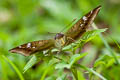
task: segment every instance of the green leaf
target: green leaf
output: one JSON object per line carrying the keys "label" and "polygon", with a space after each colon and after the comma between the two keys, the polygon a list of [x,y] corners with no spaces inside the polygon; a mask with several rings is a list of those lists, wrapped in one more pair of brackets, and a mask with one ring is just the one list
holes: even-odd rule
{"label": "green leaf", "polygon": [[69,64],[65,63],[66,62],[63,62],[56,64],[55,69],[57,69],[68,68],[69,69],[70,68]]}
{"label": "green leaf", "polygon": [[75,43],[71,43],[73,44],[67,46],[62,49],[63,51],[67,51],[72,49],[71,48],[78,45],[77,43],[80,43],[78,44],[82,45],[91,40],[97,35],[102,32],[106,31],[108,29],[106,28],[104,29],[97,29],[85,32],[81,38]]}
{"label": "green leaf", "polygon": [[7,58],[6,56],[2,55],[3,58],[7,61],[8,61],[8,62],[13,68],[16,72],[20,79],[20,80],[24,80],[24,78],[22,74],[12,61]]}
{"label": "green leaf", "polygon": [[49,61],[48,65],[51,65],[57,63],[59,60],[55,58],[53,58]]}
{"label": "green leaf", "polygon": [[95,71],[91,68],[89,68],[85,66],[78,64],[75,65],[77,66],[88,71],[88,72],[92,72],[93,74],[97,76],[103,80],[107,80],[105,77]]}
{"label": "green leaf", "polygon": [[64,74],[62,75],[55,80],[67,80],[65,79],[67,75],[68,74]]}
{"label": "green leaf", "polygon": [[115,61],[113,57],[112,59],[110,59],[106,65],[106,67],[110,67],[110,66],[114,65]]}
{"label": "green leaf", "polygon": [[99,77],[103,80],[108,80],[105,78],[100,74],[96,72],[92,69],[88,68],[90,72],[91,72],[95,75]]}
{"label": "green leaf", "polygon": [[95,37],[97,35],[102,32],[103,32],[107,30],[107,28],[103,29],[97,29],[90,31],[88,31],[84,34],[83,35],[81,38],[81,40],[85,41],[85,43],[89,41]]}
{"label": "green leaf", "polygon": [[49,65],[48,66],[43,73],[40,80],[45,80],[45,78],[47,74],[49,71],[50,69],[51,71],[52,65],[53,64]]}
{"label": "green leaf", "polygon": [[100,65],[105,65],[107,64],[103,61],[99,61],[95,63],[94,66],[95,67],[96,67]]}
{"label": "green leaf", "polygon": [[69,65],[70,67],[70,69],[72,65],[82,58],[88,54],[89,53],[83,53],[79,54],[76,54],[71,57]]}
{"label": "green leaf", "polygon": [[83,75],[83,73],[78,70],[77,71],[78,80],[86,80]]}
{"label": "green leaf", "polygon": [[117,46],[120,50],[120,44],[118,43],[119,42],[114,39],[108,34],[106,35],[109,36],[112,40]]}
{"label": "green leaf", "polygon": [[[109,51],[110,53],[114,58],[117,64],[119,64],[119,61],[117,57],[116,52],[112,50],[108,43],[104,38],[102,35],[103,34],[99,34],[100,37],[106,47]],[[97,26],[94,24],[92,24],[93,28],[96,29],[97,29]]]}
{"label": "green leaf", "polygon": [[39,56],[36,54],[32,56],[32,57],[25,66],[23,70],[23,74],[24,73],[29,69],[36,63],[39,61],[40,61],[40,54]]}
{"label": "green leaf", "polygon": [[[2,74],[1,78],[4,80],[9,80],[8,73],[9,72],[11,71],[8,71],[7,73],[6,69],[8,68],[8,65],[6,65],[5,61],[0,54],[0,61],[1,65],[0,63],[1,67],[1,72],[0,73]],[[5,74],[7,75],[4,75]]]}
{"label": "green leaf", "polygon": [[37,61],[37,58],[34,54],[33,56],[28,62],[25,66],[23,70],[23,74],[24,73],[34,65]]}
{"label": "green leaf", "polygon": [[51,60],[50,60],[47,66],[47,67],[43,73],[40,80],[45,80],[45,78],[48,73],[54,66],[54,64],[58,62],[58,60],[54,58]]}
{"label": "green leaf", "polygon": [[55,69],[59,69],[66,68],[70,69],[74,63],[75,63],[82,58],[88,54],[89,53],[83,53],[81,54],[76,54],[72,56],[68,64],[67,63],[63,61],[60,63],[56,64]]}

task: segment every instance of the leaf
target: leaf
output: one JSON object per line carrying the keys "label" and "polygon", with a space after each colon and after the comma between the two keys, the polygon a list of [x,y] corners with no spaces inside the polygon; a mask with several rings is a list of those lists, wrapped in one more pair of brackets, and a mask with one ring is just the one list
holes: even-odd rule
{"label": "leaf", "polygon": [[20,79],[20,80],[24,80],[24,78],[22,74],[12,61],[7,58],[6,56],[2,55],[2,56],[13,68],[16,72]]}
{"label": "leaf", "polygon": [[83,75],[83,73],[78,70],[77,72],[78,80],[86,80]]}
{"label": "leaf", "polygon": [[105,65],[107,64],[103,61],[99,61],[95,63],[94,66],[95,67],[96,67],[100,65]]}
{"label": "leaf", "polygon": [[24,73],[29,69],[36,63],[39,61],[40,61],[40,56],[43,56],[39,54],[36,54],[32,56],[32,57],[25,66],[23,70],[23,74]]}
{"label": "leaf", "polygon": [[[106,47],[110,53],[114,58],[117,64],[119,64],[119,61],[117,57],[116,52],[112,50],[108,43],[104,38],[102,35],[103,34],[99,34],[100,37]],[[97,26],[94,24],[92,24],[93,28],[97,29]]]}
{"label": "leaf", "polygon": [[66,62],[63,62],[56,64],[55,69],[57,69],[68,68],[69,69],[70,68],[69,64],[65,63]]}
{"label": "leaf", "polygon": [[93,74],[97,76],[103,80],[107,80],[105,77],[95,71],[91,68],[89,68],[85,66],[78,64],[75,65],[77,66],[88,71],[88,72],[92,72]]}
{"label": "leaf", "polygon": [[107,28],[103,29],[97,29],[85,32],[83,35],[77,42],[73,43],[72,44],[67,46],[62,49],[63,51],[67,51],[72,49],[71,48],[78,45],[78,42],[81,46],[82,45],[91,40],[97,35],[102,32],[106,31]]}
{"label": "leaf", "polygon": [[100,74],[96,72],[91,68],[91,69],[88,68],[90,72],[91,72],[95,75],[99,77],[103,80],[108,80],[105,78]]}
{"label": "leaf", "polygon": [[24,73],[34,65],[37,61],[37,58],[34,54],[33,56],[28,62],[25,66],[23,70],[23,74]]}
{"label": "leaf", "polygon": [[103,29],[97,29],[90,31],[88,31],[84,34],[83,35],[81,38],[81,40],[85,41],[85,43],[89,41],[95,37],[97,35],[102,32],[103,32],[107,30],[107,28]]}
{"label": "leaf", "polygon": [[110,59],[106,65],[107,69],[108,68],[113,65],[114,65],[115,61],[113,57],[112,59]]}
{"label": "leaf", "polygon": [[[45,80],[45,78],[49,72],[49,71],[53,69],[51,68],[54,68],[54,64],[58,62],[58,60],[54,58],[50,59],[52,60],[49,60],[47,67],[44,71],[42,75],[40,80]],[[50,58],[49,56],[48,58]]]}
{"label": "leaf", "polygon": [[43,73],[40,80],[45,80],[45,78],[47,74],[49,71],[50,69],[51,71],[52,65],[48,65],[48,66]]}
{"label": "leaf", "polygon": [[[1,65],[0,63],[1,67],[0,70],[1,68],[1,72],[0,73],[3,74],[1,77],[3,80],[9,80],[8,74],[9,76],[8,72],[10,72],[11,71],[6,71],[6,69],[10,66],[6,65],[5,61],[0,54],[0,61]],[[7,75],[4,75],[5,74]]]}
{"label": "leaf", "polygon": [[74,63],[75,63],[82,58],[88,54],[89,53],[83,53],[81,54],[76,54],[72,56],[68,64],[67,63],[63,61],[60,63],[56,64],[55,69],[60,69],[65,68],[70,69]]}
{"label": "leaf", "polygon": [[70,67],[70,69],[72,65],[82,58],[88,54],[89,53],[83,53],[79,54],[76,54],[71,57],[69,65]]}
{"label": "leaf", "polygon": [[53,58],[49,61],[48,65],[52,65],[58,62],[59,60],[55,58]]}
{"label": "leaf", "polygon": [[67,80],[65,79],[67,75],[68,74],[64,74],[62,75],[55,80]]}

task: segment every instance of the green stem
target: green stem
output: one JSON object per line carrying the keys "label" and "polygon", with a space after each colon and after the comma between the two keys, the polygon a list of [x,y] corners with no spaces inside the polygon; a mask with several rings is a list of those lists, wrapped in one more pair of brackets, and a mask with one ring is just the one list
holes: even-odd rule
{"label": "green stem", "polygon": [[24,80],[24,78],[22,74],[12,61],[7,58],[6,56],[2,55],[3,58],[11,65],[18,75],[20,79],[20,80]]}
{"label": "green stem", "polygon": [[87,70],[87,71],[92,73],[97,76],[103,80],[107,80],[107,79],[103,77],[103,76],[92,69],[79,64],[74,64],[77,66],[85,70]]}
{"label": "green stem", "polygon": [[71,69],[73,75],[76,80],[78,80],[77,71],[76,69]]}
{"label": "green stem", "polygon": [[[107,42],[102,35],[103,34],[99,34],[100,37],[106,47],[111,54],[114,58],[117,64],[119,64],[119,60],[118,60],[116,55],[114,51],[113,51]],[[93,23],[92,25],[94,29],[98,29],[97,26]]]}
{"label": "green stem", "polygon": [[[5,80],[9,80],[8,77],[8,75],[6,71],[7,67],[3,58],[2,57],[1,55],[0,57],[0,61],[2,69],[1,68],[2,75],[1,76],[2,78],[1,79]],[[5,74],[7,75],[4,75]]]}

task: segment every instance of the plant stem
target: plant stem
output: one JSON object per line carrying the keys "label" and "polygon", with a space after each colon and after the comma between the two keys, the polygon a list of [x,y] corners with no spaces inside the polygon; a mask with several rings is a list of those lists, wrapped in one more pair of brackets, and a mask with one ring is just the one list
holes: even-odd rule
{"label": "plant stem", "polygon": [[108,80],[106,78],[92,69],[82,65],[78,64],[75,65],[85,70],[87,70],[87,71],[92,73],[97,76],[103,80]]}
{"label": "plant stem", "polygon": [[7,58],[6,56],[2,55],[2,56],[5,60],[9,62],[10,66],[11,65],[18,75],[20,79],[20,80],[24,80],[24,78],[22,74],[12,61]]}
{"label": "plant stem", "polygon": [[71,70],[73,75],[76,80],[78,80],[77,71],[77,70],[72,68]]}

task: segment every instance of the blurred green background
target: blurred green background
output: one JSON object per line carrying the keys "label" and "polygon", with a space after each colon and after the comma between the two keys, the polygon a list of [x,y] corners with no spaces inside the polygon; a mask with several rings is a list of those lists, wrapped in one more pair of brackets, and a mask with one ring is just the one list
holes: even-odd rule
{"label": "blurred green background", "polygon": [[[50,32],[56,33],[59,32],[68,24],[74,19],[76,18],[78,19],[91,10],[99,5],[102,5],[102,8],[95,20],[96,25],[100,28],[108,28],[107,32],[108,34],[109,35],[104,35],[105,38],[112,48],[113,50],[117,51],[118,55],[119,55],[120,50],[110,38],[110,36],[119,43],[120,41],[120,0],[0,0],[0,80],[19,80],[18,76],[15,71],[7,61],[2,58],[2,55],[4,55],[10,59],[17,67],[21,72],[22,72],[25,65],[29,60],[32,57],[25,57],[19,54],[13,54],[8,52],[8,50],[18,45],[32,41],[49,39],[54,37],[54,35],[47,34]],[[81,63],[83,64],[87,64],[88,65],[93,61],[95,60],[97,54],[97,57],[100,57],[105,54],[109,53],[105,47],[100,39],[96,37],[95,39],[90,42],[85,46],[86,50],[90,55],[86,56],[85,60]],[[114,65],[116,64],[111,64],[109,68],[105,69],[103,68],[105,67],[100,67],[99,70],[100,70],[102,75],[109,80],[120,80],[120,66]],[[42,64],[36,69],[31,69],[27,71],[24,75],[25,80],[38,80],[40,79],[43,72],[47,66],[44,65],[46,64]],[[48,73],[51,75],[55,75],[52,70]],[[106,62],[110,60],[107,56],[106,61]],[[55,78],[52,78],[48,80],[55,80]]]}

